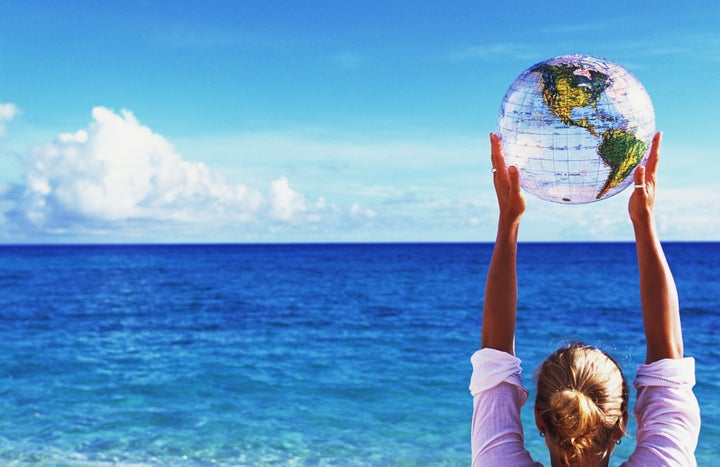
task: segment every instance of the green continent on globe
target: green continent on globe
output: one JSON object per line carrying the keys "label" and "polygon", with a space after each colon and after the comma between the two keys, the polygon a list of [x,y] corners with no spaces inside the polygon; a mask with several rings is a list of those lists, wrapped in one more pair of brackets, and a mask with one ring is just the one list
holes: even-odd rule
{"label": "green continent on globe", "polygon": [[[529,71],[540,73],[543,83],[542,100],[563,124],[585,129],[593,136],[603,138],[597,149],[598,154],[611,170],[605,183],[595,199],[601,199],[607,191],[621,183],[641,161],[648,144],[636,138],[633,134],[621,129],[610,129],[598,134],[594,125],[585,117],[578,119],[572,119],[572,110],[578,108],[591,107],[597,112],[597,103],[601,96],[612,83],[611,77],[601,72],[571,65],[552,65],[544,63],[534,67]],[[598,112],[597,117],[604,120],[613,119]]]}
{"label": "green continent on globe", "polygon": [[598,153],[606,164],[610,166],[611,171],[603,187],[600,191],[596,198],[599,199],[610,189],[614,187],[623,181],[641,161],[647,148],[647,143],[636,138],[633,134],[621,129],[606,130],[602,135],[602,141],[598,148]]}
{"label": "green continent on globe", "polygon": [[606,74],[593,70],[585,70],[575,66],[550,65],[544,63],[532,68],[529,72],[537,72],[541,74],[543,82],[543,89],[542,96],[544,102],[559,119],[565,124],[587,129],[592,135],[597,136],[594,125],[590,124],[586,118],[575,120],[571,118],[571,113],[574,108],[580,108],[590,106],[597,110],[596,104],[602,94],[612,82],[611,78]]}

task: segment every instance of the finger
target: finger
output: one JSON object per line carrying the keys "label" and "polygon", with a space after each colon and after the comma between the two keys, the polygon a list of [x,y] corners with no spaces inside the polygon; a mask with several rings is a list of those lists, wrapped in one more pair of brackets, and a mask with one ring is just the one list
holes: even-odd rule
{"label": "finger", "polygon": [[491,163],[493,168],[498,168],[498,158],[501,157],[501,148],[498,140],[498,136],[494,133],[490,133],[491,155]]}
{"label": "finger", "polygon": [[508,172],[510,184],[510,192],[512,193],[519,194],[521,191],[520,180],[520,176],[519,171],[516,166],[512,166],[508,168]]}
{"label": "finger", "polygon": [[495,133],[490,133],[490,140],[492,147],[492,161],[494,172],[493,180],[496,186],[505,185],[509,184],[507,169],[505,166],[505,157],[502,152],[502,144],[499,136]]}
{"label": "finger", "polygon": [[639,166],[635,171],[634,175],[635,191],[641,191],[643,195],[646,194],[646,188],[645,184],[646,180],[646,166]]}
{"label": "finger", "polygon": [[507,183],[507,172],[505,169],[505,159],[502,154],[502,146],[500,143],[500,137],[494,133],[490,133],[490,153],[493,171],[493,182],[497,191],[498,186],[503,185]]}
{"label": "finger", "polygon": [[498,135],[494,133],[490,133],[491,143],[491,157],[493,165],[496,169],[504,168],[504,157],[502,151],[502,147],[500,139]]}
{"label": "finger", "polygon": [[657,132],[654,137],[652,141],[650,152],[646,165],[646,170],[645,179],[651,183],[655,183],[655,177],[660,156],[660,149],[662,137],[662,132]]}

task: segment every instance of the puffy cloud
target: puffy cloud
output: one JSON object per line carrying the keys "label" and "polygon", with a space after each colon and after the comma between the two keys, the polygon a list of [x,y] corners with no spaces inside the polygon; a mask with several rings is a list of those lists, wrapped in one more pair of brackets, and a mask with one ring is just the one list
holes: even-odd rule
{"label": "puffy cloud", "polygon": [[266,202],[261,194],[244,186],[229,183],[221,173],[211,169],[204,164],[185,161],[164,138],[139,123],[131,112],[123,111],[118,114],[106,108],[98,107],[92,110],[93,121],[87,129],[59,135],[53,142],[37,148],[31,154],[31,161],[26,176],[26,185],[15,214],[40,228],[57,227],[80,222],[116,222],[149,219],[155,220],[202,221],[208,220],[243,221],[257,214]]}
{"label": "puffy cloud", "polygon": [[[7,218],[40,232],[65,231],[80,227],[97,226],[108,228],[130,222],[163,222],[174,221],[223,225],[246,222],[304,222],[316,222],[322,219],[323,213],[336,211],[334,206],[328,206],[322,197],[315,203],[307,203],[304,195],[292,189],[287,178],[281,177],[271,182],[267,195],[243,185],[230,183],[221,172],[212,169],[203,163],[185,161],[167,140],[140,123],[130,111],[116,113],[104,107],[98,107],[92,110],[93,120],[87,128],[71,133],[60,134],[53,142],[36,148],[30,156],[24,187],[13,191],[14,207],[4,209]],[[0,110],[4,116],[14,116],[15,108],[5,107]],[[4,194],[5,205],[10,199]]]}
{"label": "puffy cloud", "polygon": [[[11,231],[23,232],[26,238],[59,234],[72,236],[79,233],[89,235],[113,233],[114,238],[122,238],[123,233],[148,231],[169,233],[178,232],[176,225],[183,224],[183,232],[206,232],[210,242],[219,227],[233,230],[239,224],[246,226],[245,232],[262,238],[263,232],[281,232],[312,225],[315,230],[342,226],[345,221],[374,217],[376,213],[355,203],[344,209],[328,202],[321,195],[314,201],[292,188],[287,177],[278,177],[271,181],[266,192],[227,180],[223,173],[202,163],[186,161],[165,138],[139,122],[132,112],[125,110],[118,113],[103,107],[92,109],[92,120],[88,127],[74,132],[59,134],[53,141],[32,150],[27,160],[24,186],[6,186],[0,193],[0,222],[5,236]],[[10,118],[18,111],[13,107],[2,107],[0,117]]]}
{"label": "puffy cloud", "polygon": [[283,220],[289,220],[299,214],[305,213],[307,209],[304,196],[292,190],[289,186],[287,178],[283,177],[272,182],[270,195],[271,205],[271,214],[273,218]]}
{"label": "puffy cloud", "polygon": [[19,109],[15,104],[11,103],[0,103],[0,136],[4,136],[6,129],[5,123],[10,121],[19,113]]}

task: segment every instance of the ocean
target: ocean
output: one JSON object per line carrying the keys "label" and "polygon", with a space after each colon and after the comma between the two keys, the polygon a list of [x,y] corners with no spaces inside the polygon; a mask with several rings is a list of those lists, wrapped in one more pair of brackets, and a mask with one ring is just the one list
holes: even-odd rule
{"label": "ocean", "polygon": [[[203,466],[220,465],[461,466],[470,464],[470,356],[479,346],[484,282],[492,244],[301,244],[293,245],[0,246],[0,465],[156,465]],[[629,243],[519,244],[519,296],[517,349],[531,396],[523,411],[527,445],[536,460],[550,466],[548,455],[532,421],[532,373],[544,358],[565,341],[582,340],[601,347],[617,358],[630,381],[636,365],[645,359],[634,245]],[[665,250],[679,289],[686,354],[696,358],[698,383],[694,389],[700,403],[703,423],[697,454],[699,465],[713,465],[720,452],[720,243],[666,243]],[[610,465],[619,465],[635,447],[631,435],[617,448]]]}

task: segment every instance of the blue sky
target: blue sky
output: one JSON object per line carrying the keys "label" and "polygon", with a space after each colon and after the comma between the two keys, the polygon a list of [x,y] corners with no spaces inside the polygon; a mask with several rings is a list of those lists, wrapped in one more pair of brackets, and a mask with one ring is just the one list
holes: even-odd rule
{"label": "blue sky", "polygon": [[[680,5],[676,2],[604,2],[594,9],[566,4],[562,10],[548,7],[546,2],[154,1],[27,1],[0,3],[0,243],[149,242],[493,241],[497,212],[490,176],[488,132],[495,129],[499,104],[509,84],[526,68],[544,59],[569,53],[584,53],[608,57],[624,65],[642,81],[654,102],[657,128],[665,132],[656,212],[662,237],[667,240],[720,240],[719,151],[712,137],[720,133],[720,120],[712,113],[720,107],[720,6],[713,2]],[[626,215],[627,191],[607,200],[582,206],[557,205],[528,196],[521,241],[630,240],[633,233]]]}

